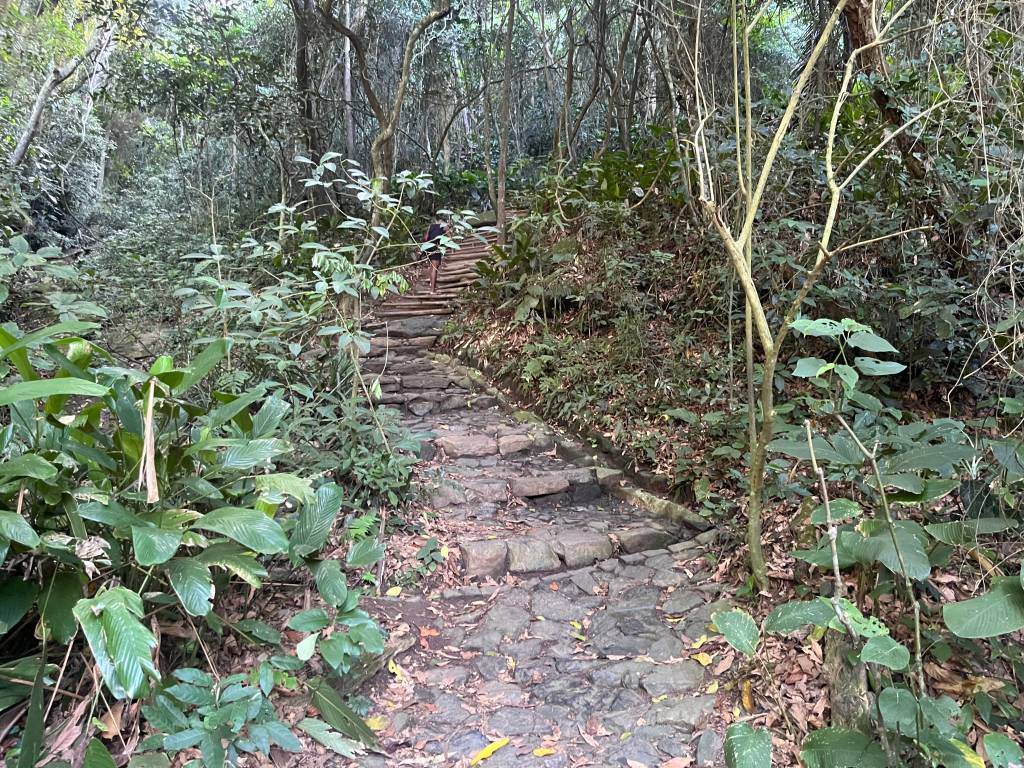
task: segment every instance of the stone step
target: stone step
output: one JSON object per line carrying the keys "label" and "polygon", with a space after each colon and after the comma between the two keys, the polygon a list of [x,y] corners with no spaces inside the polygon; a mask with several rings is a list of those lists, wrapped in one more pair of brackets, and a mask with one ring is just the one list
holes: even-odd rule
{"label": "stone step", "polygon": [[[695,546],[691,541],[678,542],[678,534],[660,525],[651,524],[613,530],[607,533],[574,529],[544,530],[532,535],[518,535],[505,538],[467,539],[458,541],[464,578],[501,580],[507,575],[547,574],[582,568],[600,562],[611,567],[630,567],[663,555],[664,564],[670,566],[671,554]],[[667,572],[661,579],[665,586],[674,586],[675,576]],[[676,583],[682,583],[681,573]]]}

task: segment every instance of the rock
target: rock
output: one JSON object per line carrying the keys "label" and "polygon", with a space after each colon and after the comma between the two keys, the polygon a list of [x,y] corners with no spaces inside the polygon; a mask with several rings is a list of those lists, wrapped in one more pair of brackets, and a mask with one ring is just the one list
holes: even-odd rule
{"label": "rock", "polygon": [[609,537],[603,534],[571,531],[559,536],[554,545],[554,550],[562,559],[568,568],[578,568],[611,557],[613,550]]}
{"label": "rock", "polygon": [[403,390],[438,390],[446,388],[450,380],[448,376],[437,374],[424,373],[422,374],[409,374],[402,377],[402,386]]}
{"label": "rock", "polygon": [[437,509],[442,509],[459,504],[465,503],[467,499],[465,491],[462,487],[451,483],[444,483],[432,492],[431,497],[431,506]]}
{"label": "rock", "polygon": [[497,441],[489,435],[468,433],[455,433],[438,437],[435,441],[437,447],[444,451],[447,457],[455,459],[466,457],[478,457],[491,455],[497,452]]}
{"label": "rock", "polygon": [[622,470],[615,469],[608,467],[595,467],[596,480],[602,488],[609,488],[617,485],[623,480],[624,474]]}
{"label": "rock", "polygon": [[[534,614],[550,621],[544,623],[556,624],[580,618],[583,609],[557,592],[547,591],[539,591],[532,596],[531,606]],[[558,632],[566,632],[564,627],[558,626]]]}
{"label": "rock", "polygon": [[682,653],[683,649],[683,645],[681,641],[675,637],[671,636],[664,636],[659,639],[650,645],[647,654],[654,660],[660,662],[667,662],[678,658]]}
{"label": "rock", "polygon": [[467,578],[486,578],[501,579],[505,574],[508,567],[508,548],[505,542],[494,540],[482,540],[480,541],[460,542],[459,546],[462,556],[463,569]]}
{"label": "rock", "polygon": [[510,434],[498,438],[498,447],[500,455],[510,455],[531,449],[534,440],[528,435],[522,434]]}
{"label": "rock", "polygon": [[475,410],[485,410],[497,406],[499,403],[496,397],[486,395],[482,395],[471,399],[468,403],[469,407]]}
{"label": "rock", "polygon": [[546,542],[534,539],[513,539],[508,542],[509,566],[509,571],[513,573],[527,573],[551,571],[558,570],[561,566],[561,562],[551,546]]}
{"label": "rock", "polygon": [[445,318],[435,315],[405,318],[387,322],[384,330],[379,334],[385,337],[389,335],[395,338],[403,338],[418,337],[439,332],[445,324]]}
{"label": "rock", "polygon": [[700,593],[688,590],[678,590],[672,593],[663,605],[662,609],[665,613],[675,615],[683,614],[703,604],[704,600]]}
{"label": "rock", "polygon": [[484,480],[468,480],[464,482],[465,488],[473,494],[478,499],[487,502],[502,502],[507,500],[508,493],[506,481],[496,480]]}
{"label": "rock", "polygon": [[599,589],[599,585],[590,571],[582,571],[572,575],[569,580],[583,592],[589,595],[595,594]]}
{"label": "rock", "polygon": [[699,768],[710,768],[721,765],[723,761],[723,740],[714,730],[708,729],[702,732],[698,741],[696,752],[696,763]]}
{"label": "rock", "polygon": [[425,415],[434,409],[434,403],[428,400],[422,399],[417,399],[408,403],[406,407],[412,413],[418,416],[422,416]]}
{"label": "rock", "polygon": [[489,730],[508,736],[520,736],[544,733],[546,724],[530,708],[503,707],[490,716],[489,723]]}
{"label": "rock", "polygon": [[543,475],[527,476],[511,479],[510,484],[510,489],[513,495],[522,498],[545,496],[560,493],[569,490],[570,484],[565,477],[557,473],[548,473]]}
{"label": "rock", "polygon": [[676,725],[693,729],[708,715],[714,710],[715,697],[712,695],[702,695],[693,697],[678,699],[671,699],[660,702],[651,710],[651,720],[656,723],[662,723]]}
{"label": "rock", "polygon": [[647,527],[642,527],[619,532],[619,540],[622,547],[627,553],[637,553],[649,550],[665,548],[675,540],[671,534],[663,530]]}
{"label": "rock", "polygon": [[658,666],[644,676],[640,684],[645,691],[653,697],[669,694],[679,694],[692,692],[698,688],[702,682],[704,677],[703,668],[695,662],[689,661],[684,661],[677,664]]}

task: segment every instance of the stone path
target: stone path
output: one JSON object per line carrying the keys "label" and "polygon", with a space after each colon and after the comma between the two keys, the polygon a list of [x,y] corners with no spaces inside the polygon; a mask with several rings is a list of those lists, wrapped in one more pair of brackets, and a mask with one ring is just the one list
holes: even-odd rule
{"label": "stone path", "polygon": [[493,740],[510,741],[481,763],[484,768],[582,766],[722,765],[719,736],[705,724],[716,704],[703,666],[694,659],[713,612],[723,607],[705,552],[715,533],[698,531],[631,504],[622,474],[586,456],[586,450],[525,413],[504,407],[493,394],[478,390],[465,372],[431,354],[444,320],[431,299],[425,308],[404,299],[396,309],[389,300],[377,313],[383,319],[363,373],[381,379],[382,401],[402,410],[408,427],[434,435],[423,452],[430,465],[420,473],[421,486],[433,509],[456,527],[464,585],[435,596],[404,596],[370,603],[388,627],[412,634],[412,647],[397,657],[391,674],[383,673],[374,694],[374,713],[388,724],[381,734],[383,755],[365,755],[357,766],[464,766]]}

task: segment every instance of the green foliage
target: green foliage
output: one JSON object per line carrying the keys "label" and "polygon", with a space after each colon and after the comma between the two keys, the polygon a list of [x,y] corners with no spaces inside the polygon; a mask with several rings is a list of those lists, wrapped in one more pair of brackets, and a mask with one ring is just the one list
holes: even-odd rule
{"label": "green foliage", "polygon": [[301,752],[302,745],[288,727],[277,718],[274,708],[268,697],[270,691],[246,683],[247,674],[234,674],[218,680],[200,669],[182,668],[172,673],[175,680],[161,687],[150,703],[143,706],[143,712],[150,726],[159,732],[142,742],[139,749],[143,754],[152,749],[163,751],[172,756],[184,749],[199,748],[203,768],[221,768],[225,765],[237,765],[241,754],[256,753],[268,756],[273,744],[291,752]]}
{"label": "green foliage", "polygon": [[745,723],[736,723],[728,727],[724,744],[724,752],[727,768],[771,768],[772,762],[772,744],[771,735],[767,730],[756,729]]}

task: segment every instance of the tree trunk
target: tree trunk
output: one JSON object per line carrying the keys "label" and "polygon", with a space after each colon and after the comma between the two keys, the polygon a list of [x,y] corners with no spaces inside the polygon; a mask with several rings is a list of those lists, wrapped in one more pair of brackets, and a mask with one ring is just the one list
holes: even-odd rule
{"label": "tree trunk", "polygon": [[512,63],[512,46],[516,9],[516,0],[510,0],[504,44],[504,71],[499,120],[499,154],[497,188],[497,213],[498,245],[505,246],[507,238],[506,189],[511,95]]}
{"label": "tree trunk", "polygon": [[[352,84],[352,49],[351,40],[346,36],[344,42],[343,54],[344,58],[343,81],[344,117],[346,149],[346,155],[348,159],[355,159],[355,125],[352,99],[353,95]],[[351,0],[346,0],[345,7],[345,23],[347,27],[351,27]]]}

